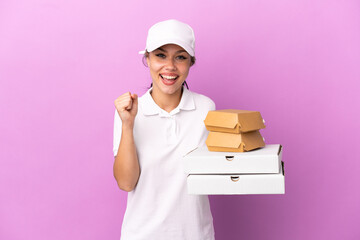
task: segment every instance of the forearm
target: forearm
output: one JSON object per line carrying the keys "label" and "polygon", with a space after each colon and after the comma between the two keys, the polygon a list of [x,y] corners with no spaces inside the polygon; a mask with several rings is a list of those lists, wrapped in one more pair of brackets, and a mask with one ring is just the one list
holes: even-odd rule
{"label": "forearm", "polygon": [[118,184],[119,188],[125,191],[132,191],[135,187],[137,183],[138,179],[140,175],[140,168],[138,159],[136,151],[136,147],[134,139],[132,127],[124,126],[122,128],[122,134],[117,155],[116,155],[113,169],[114,171],[114,176]]}

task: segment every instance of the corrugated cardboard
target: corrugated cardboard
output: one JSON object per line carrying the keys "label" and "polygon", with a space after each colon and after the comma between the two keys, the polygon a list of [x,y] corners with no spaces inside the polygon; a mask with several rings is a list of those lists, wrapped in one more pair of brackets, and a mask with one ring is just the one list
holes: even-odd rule
{"label": "corrugated cardboard", "polygon": [[209,151],[230,152],[241,152],[248,151],[262,147],[266,146],[265,145],[264,141],[259,131],[254,131],[243,133],[237,134],[217,132],[209,132],[206,142]]}
{"label": "corrugated cardboard", "polygon": [[279,144],[266,144],[264,148],[259,149],[247,152],[238,153],[236,152],[213,152],[208,150],[206,146],[199,147],[188,153],[183,157],[185,173],[190,174],[246,174],[257,173],[261,174],[268,173],[280,173],[279,164],[282,159],[282,146]]}
{"label": "corrugated cardboard", "polygon": [[284,165],[281,161],[280,173],[276,174],[246,174],[230,175],[226,174],[218,175],[189,175],[187,178],[187,186],[188,194],[211,195],[218,195],[251,194],[285,194],[285,182]]}
{"label": "corrugated cardboard", "polygon": [[221,110],[209,111],[205,120],[204,121],[206,127],[208,131],[220,132],[233,133],[239,133],[252,131],[261,129],[265,128],[264,121],[259,111],[238,110],[232,109]]}

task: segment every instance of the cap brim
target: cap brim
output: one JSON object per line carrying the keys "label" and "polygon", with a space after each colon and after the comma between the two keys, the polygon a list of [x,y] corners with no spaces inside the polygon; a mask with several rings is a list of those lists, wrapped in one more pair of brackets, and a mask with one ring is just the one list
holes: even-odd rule
{"label": "cap brim", "polygon": [[[177,39],[163,39],[163,40],[151,45],[152,46],[148,46],[147,49],[148,52],[151,52],[160,47],[167,44],[175,44],[183,48],[190,56],[194,56],[195,53],[194,52],[191,47],[181,41]],[[145,54],[145,51],[144,52]]]}

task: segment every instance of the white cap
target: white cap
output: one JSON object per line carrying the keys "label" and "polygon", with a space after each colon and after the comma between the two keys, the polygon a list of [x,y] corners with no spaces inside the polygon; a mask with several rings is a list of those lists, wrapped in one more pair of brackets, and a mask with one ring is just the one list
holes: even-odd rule
{"label": "white cap", "polygon": [[174,19],[159,22],[154,25],[149,29],[146,44],[145,50],[139,52],[139,54],[144,54],[146,50],[149,52],[151,52],[160,47],[166,44],[175,44],[180,46],[190,54],[188,55],[195,56],[195,38],[193,29],[189,25]]}

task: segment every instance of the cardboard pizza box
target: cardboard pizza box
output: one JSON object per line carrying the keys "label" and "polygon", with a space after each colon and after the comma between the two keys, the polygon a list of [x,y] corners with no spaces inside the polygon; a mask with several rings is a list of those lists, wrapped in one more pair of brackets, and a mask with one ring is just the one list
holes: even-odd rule
{"label": "cardboard pizza box", "polygon": [[204,175],[198,175],[194,174],[188,175],[187,180],[187,188],[188,194],[209,195],[222,195],[267,194],[285,194],[285,182],[284,165],[282,161],[279,167],[280,167],[280,172],[276,174],[226,174]]}
{"label": "cardboard pizza box", "polygon": [[266,144],[264,148],[262,148],[247,152],[213,152],[208,150],[206,146],[202,146],[195,149],[183,156],[184,172],[188,174],[250,174],[279,173],[279,164],[282,160],[282,155],[283,149],[281,144]]}

